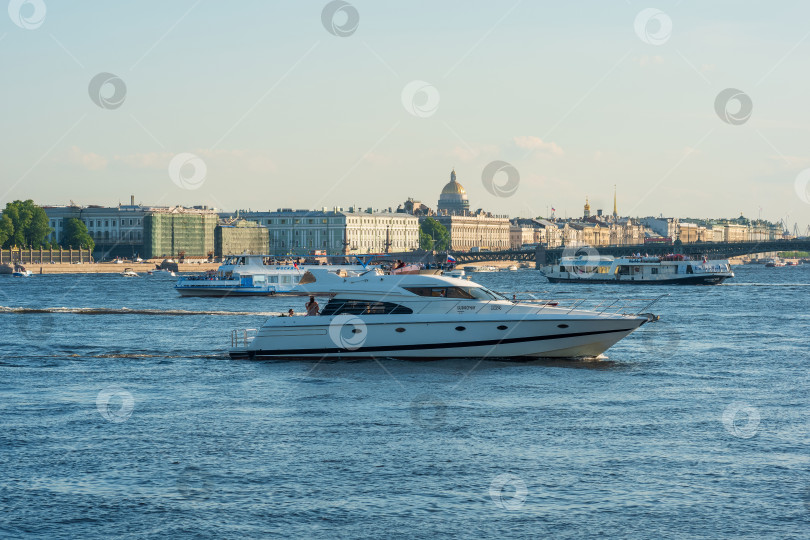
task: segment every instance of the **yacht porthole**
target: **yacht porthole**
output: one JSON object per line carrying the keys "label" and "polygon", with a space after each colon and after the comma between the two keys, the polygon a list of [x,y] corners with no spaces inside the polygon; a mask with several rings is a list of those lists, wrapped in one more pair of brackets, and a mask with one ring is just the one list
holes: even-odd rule
{"label": "yacht porthole", "polygon": [[499,325],[497,328],[500,330],[506,330],[508,327],[505,325]]}
{"label": "yacht porthole", "polygon": [[466,327],[462,326],[458,326],[454,329],[458,331],[462,331],[466,330]]}
{"label": "yacht porthole", "polygon": [[396,332],[405,332],[405,328],[399,327],[400,328],[396,328]]}
{"label": "yacht porthole", "polygon": [[559,323],[558,328],[567,328],[570,326],[567,324],[560,324]]}

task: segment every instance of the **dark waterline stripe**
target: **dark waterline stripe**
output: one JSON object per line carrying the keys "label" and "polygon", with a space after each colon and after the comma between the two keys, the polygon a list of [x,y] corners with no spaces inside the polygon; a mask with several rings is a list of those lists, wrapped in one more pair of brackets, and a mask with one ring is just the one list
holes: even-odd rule
{"label": "dark waterline stripe", "polygon": [[230,353],[232,358],[240,358],[260,356],[287,356],[316,354],[336,354],[349,353],[354,354],[368,352],[384,352],[410,350],[429,350],[455,348],[463,348],[514,343],[553,340],[594,335],[633,331],[638,327],[631,328],[574,333],[499,339],[464,342],[404,345],[394,345],[370,347],[362,347],[352,350],[340,348],[298,349],[291,349],[275,352],[261,350],[251,351],[253,350],[235,351]]}

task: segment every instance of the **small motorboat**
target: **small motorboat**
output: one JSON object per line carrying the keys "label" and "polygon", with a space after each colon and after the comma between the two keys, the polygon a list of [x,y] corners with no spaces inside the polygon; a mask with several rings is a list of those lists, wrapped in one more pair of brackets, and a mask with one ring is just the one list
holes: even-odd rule
{"label": "small motorboat", "polygon": [[137,273],[130,268],[125,268],[124,270],[120,275],[124,277],[141,277]]}
{"label": "small motorboat", "polygon": [[18,277],[29,277],[33,274],[23,266],[15,263],[14,269],[11,276]]}

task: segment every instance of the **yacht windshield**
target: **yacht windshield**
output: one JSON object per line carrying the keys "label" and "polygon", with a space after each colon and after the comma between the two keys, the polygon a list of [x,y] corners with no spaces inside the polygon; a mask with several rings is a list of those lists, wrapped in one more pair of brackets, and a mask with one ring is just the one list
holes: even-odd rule
{"label": "yacht windshield", "polygon": [[479,300],[506,300],[506,298],[484,287],[468,287],[449,286],[445,287],[404,287],[404,289],[419,296],[434,297],[442,297],[458,299]]}

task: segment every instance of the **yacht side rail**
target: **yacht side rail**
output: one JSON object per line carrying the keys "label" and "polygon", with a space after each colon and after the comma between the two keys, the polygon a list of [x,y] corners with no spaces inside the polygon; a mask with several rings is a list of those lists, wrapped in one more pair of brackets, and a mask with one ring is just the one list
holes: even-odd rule
{"label": "yacht side rail", "polygon": [[568,313],[578,310],[592,311],[601,314],[613,314],[636,315],[644,313],[668,294],[663,294],[653,298],[612,298],[602,299],[572,298],[568,297],[562,298],[515,298],[514,303],[537,305],[540,311],[550,307],[561,309],[566,309]]}
{"label": "yacht side rail", "polygon": [[231,332],[231,347],[236,348],[240,347],[245,348],[251,343],[258,333],[258,329],[254,328],[245,328],[243,329],[233,329]]}

